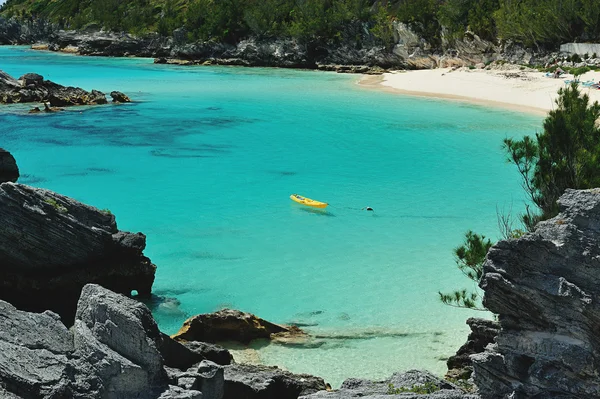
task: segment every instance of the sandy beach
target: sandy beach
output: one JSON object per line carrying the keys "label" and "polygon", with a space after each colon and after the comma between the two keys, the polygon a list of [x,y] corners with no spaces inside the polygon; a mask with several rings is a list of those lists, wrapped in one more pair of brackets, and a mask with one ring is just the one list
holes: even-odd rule
{"label": "sandy beach", "polygon": [[[573,75],[565,75],[558,79],[547,77],[541,72],[516,69],[492,70],[472,70],[465,68],[455,69],[446,68],[440,69],[385,73],[380,76],[366,76],[359,81],[362,86],[377,88],[408,95],[422,96],[463,101],[542,115],[555,108],[558,89],[566,85],[565,81],[573,79]],[[581,86],[582,92],[589,94],[592,101],[600,101],[600,90]],[[579,78],[581,82],[593,80],[597,83],[600,79],[600,72],[590,71]]]}

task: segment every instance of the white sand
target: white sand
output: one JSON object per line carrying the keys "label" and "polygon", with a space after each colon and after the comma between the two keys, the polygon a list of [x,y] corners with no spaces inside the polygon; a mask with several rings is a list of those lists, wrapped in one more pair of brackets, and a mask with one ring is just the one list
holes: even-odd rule
{"label": "white sand", "polygon": [[[556,107],[555,102],[558,89],[565,86],[565,80],[573,79],[573,75],[567,75],[559,79],[547,78],[544,73],[523,71],[518,69],[508,70],[471,70],[463,68],[457,70],[447,69],[440,69],[387,73],[380,77],[366,77],[361,80],[361,85],[383,88],[405,94],[458,100],[505,108],[525,112],[544,114]],[[592,101],[600,101],[600,90],[580,86],[581,92],[589,94]],[[587,73],[580,78],[581,82],[592,80],[596,82],[600,79],[600,72],[592,72]]]}

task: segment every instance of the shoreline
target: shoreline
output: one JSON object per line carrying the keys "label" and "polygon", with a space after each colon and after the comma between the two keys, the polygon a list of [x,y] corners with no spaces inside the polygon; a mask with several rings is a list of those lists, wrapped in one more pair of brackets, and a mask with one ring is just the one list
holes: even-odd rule
{"label": "shoreline", "polygon": [[[364,88],[376,90],[408,96],[447,100],[490,107],[539,116],[546,116],[547,112],[555,108],[558,89],[566,86],[565,80],[573,79],[573,75],[567,75],[559,79],[546,78],[544,73],[530,70],[523,71],[515,67],[500,70],[471,70],[466,68],[454,69],[449,68],[386,73],[378,76],[371,76],[365,75],[359,79],[358,85]],[[589,95],[591,101],[600,101],[600,90],[595,90],[580,86],[581,93]],[[597,83],[600,79],[600,72],[590,71],[579,78],[581,82],[593,80]]]}

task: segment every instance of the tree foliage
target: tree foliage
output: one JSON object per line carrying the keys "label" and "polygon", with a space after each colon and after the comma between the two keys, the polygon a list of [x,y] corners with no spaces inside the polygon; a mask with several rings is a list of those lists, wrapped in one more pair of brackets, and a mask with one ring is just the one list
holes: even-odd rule
{"label": "tree foliage", "polygon": [[465,276],[476,284],[473,290],[464,289],[455,291],[451,293],[445,293],[439,292],[440,300],[445,304],[451,306],[480,310],[485,310],[481,304],[481,297],[480,290],[477,286],[483,274],[483,264],[488,251],[492,245],[492,242],[484,236],[468,231],[465,235],[465,240],[463,244],[454,249],[455,260],[458,268]]}
{"label": "tree foliage", "polygon": [[543,131],[534,138],[527,136],[520,140],[504,139],[504,147],[508,155],[508,160],[516,166],[521,176],[524,189],[539,212],[529,209],[523,218],[526,227],[531,230],[539,220],[544,220],[555,216],[558,212],[557,200],[567,188],[582,189],[600,186],[600,129],[597,122],[600,117],[600,105],[595,101],[592,105],[587,94],[581,94],[575,82],[568,87],[560,89],[556,109],[550,111],[543,124]]}

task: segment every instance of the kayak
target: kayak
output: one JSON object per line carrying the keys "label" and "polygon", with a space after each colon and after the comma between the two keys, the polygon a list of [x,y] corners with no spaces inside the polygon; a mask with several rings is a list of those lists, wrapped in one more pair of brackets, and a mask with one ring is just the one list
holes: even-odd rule
{"label": "kayak", "polygon": [[303,205],[309,206],[317,208],[325,208],[329,205],[326,203],[318,201],[305,197],[301,196],[297,194],[293,194],[289,196],[292,200]]}

